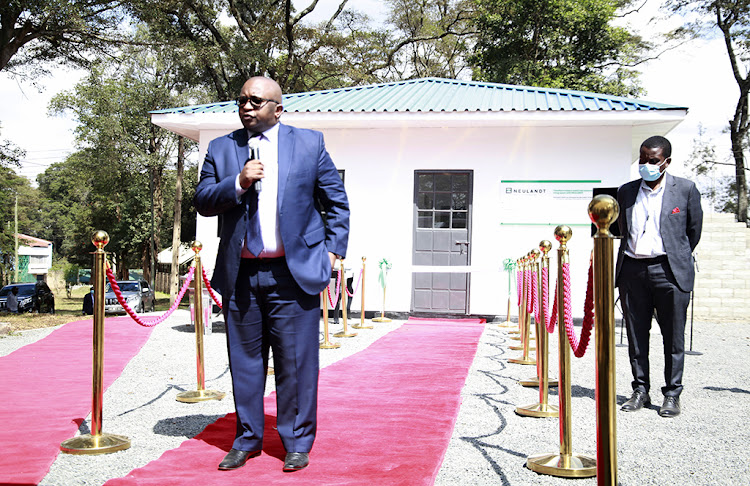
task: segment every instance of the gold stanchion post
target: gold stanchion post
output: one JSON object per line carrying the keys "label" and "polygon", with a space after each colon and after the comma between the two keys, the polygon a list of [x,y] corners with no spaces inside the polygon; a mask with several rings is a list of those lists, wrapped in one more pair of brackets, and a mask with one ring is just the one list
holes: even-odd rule
{"label": "gold stanchion post", "polygon": [[340,259],[341,270],[341,274],[344,276],[340,282],[340,286],[339,290],[341,297],[342,318],[343,322],[343,330],[335,334],[334,333],[334,337],[340,337],[349,338],[357,336],[357,333],[352,333],[348,331],[347,316],[347,312],[346,308],[347,304],[347,292],[345,278],[345,272],[344,259]]}
{"label": "gold stanchion post", "polygon": [[105,253],[103,248],[109,243],[109,235],[104,231],[100,230],[93,233],[92,240],[97,249],[94,253],[94,303],[93,326],[93,362],[91,432],[63,441],[60,446],[62,452],[73,454],[103,454],[128,449],[131,444],[130,439],[122,435],[108,434],[102,433],[103,385],[104,326]]}
{"label": "gold stanchion post", "polygon": [[324,334],[324,342],[320,344],[319,349],[336,349],[340,347],[340,343],[334,343],[329,340],[328,317],[328,297],[327,293],[328,287],[322,292],[321,296],[323,300],[323,312]]}
{"label": "gold stanchion post", "polygon": [[[514,350],[522,350],[535,351],[536,349],[530,342],[532,339],[530,329],[533,310],[530,314],[525,306],[524,310],[525,314],[524,329],[518,339],[523,342],[519,345],[510,346],[509,349]],[[531,272],[535,272],[536,262],[539,252],[534,250],[525,257],[526,266]],[[527,302],[526,304],[528,307],[529,301],[534,297],[527,292],[527,297],[526,295]],[[526,290],[531,281],[524,280],[524,290]],[[536,292],[533,288],[531,292]]]}
{"label": "gold stanchion post", "polygon": [[608,229],[619,214],[619,206],[615,199],[608,195],[596,195],[588,206],[590,219],[598,229],[594,237],[593,270],[593,292],[596,342],[596,391],[597,481],[598,485],[617,485],[616,413],[615,358],[614,289],[613,243],[614,237]]}
{"label": "gold stanchion post", "polygon": [[[526,269],[531,265],[531,253],[523,259],[524,263],[522,303],[521,310],[519,316],[523,315],[523,322],[521,328],[521,335],[523,346],[523,353],[521,358],[510,358],[508,362],[525,365],[535,365],[537,361],[529,356],[530,348],[530,322],[531,316],[527,309],[528,300],[530,297],[526,289],[527,275]],[[512,345],[509,349],[515,349]]]}
{"label": "gold stanchion post", "polygon": [[360,329],[373,329],[373,326],[366,326],[365,323],[365,275],[366,257],[362,257],[362,265],[360,285],[361,299],[361,310],[360,323],[352,326],[353,328]]}
{"label": "gold stanchion post", "polygon": [[[537,373],[534,377],[527,379],[519,380],[519,384],[526,387],[536,387],[540,386],[540,380],[542,376],[542,365],[548,370],[548,344],[549,340],[546,331],[546,311],[543,305],[543,291],[542,272],[543,268],[549,268],[549,258],[548,253],[551,248],[551,244],[548,240],[544,240],[540,243],[539,250],[542,255],[541,259],[535,265],[534,271],[537,276],[537,287],[532,290],[536,293],[539,304],[541,322],[535,322],[535,330],[537,337],[537,341],[536,348],[531,348],[536,350]],[[558,384],[557,380],[549,379],[547,370],[545,371],[547,378],[547,387],[556,387]],[[545,339],[544,351],[540,352],[540,348],[542,345],[540,335]],[[540,403],[543,403],[541,396],[542,391],[540,388]],[[543,359],[539,358],[543,355]]]}
{"label": "gold stanchion post", "polygon": [[569,477],[573,478],[590,477],[596,475],[596,460],[592,457],[572,452],[572,436],[571,429],[572,415],[570,407],[572,402],[570,378],[571,373],[570,350],[566,332],[561,328],[565,325],[564,306],[563,265],[569,261],[567,243],[573,234],[569,226],[562,225],[555,228],[555,236],[560,245],[558,249],[558,283],[557,287],[558,311],[559,369],[559,413],[560,435],[560,453],[549,453],[531,456],[527,457],[527,467],[535,472],[560,477]]}
{"label": "gold stanchion post", "polygon": [[195,270],[193,279],[194,289],[194,322],[196,341],[197,389],[185,391],[177,394],[176,399],[178,401],[188,403],[193,403],[210,400],[220,400],[224,398],[226,394],[220,391],[205,389],[205,368],[204,345],[204,317],[202,291],[203,283],[202,279],[203,274],[201,258],[199,253],[202,248],[202,244],[198,241],[193,241],[192,248],[195,253],[194,262]]}
{"label": "gold stanchion post", "polygon": [[[537,350],[536,354],[537,364],[537,374],[536,385],[539,386],[539,402],[531,405],[516,408],[516,412],[520,415],[535,417],[558,417],[558,407],[548,403],[548,389],[549,385],[548,372],[548,339],[546,325],[546,311],[542,301],[543,292],[542,271],[543,268],[548,268],[549,262],[549,258],[548,253],[551,247],[551,243],[545,240],[540,243],[540,249],[542,253],[542,257],[537,267],[537,289],[533,290],[537,292],[540,311],[540,322],[536,322],[537,340]],[[526,384],[532,380],[527,380],[520,383],[525,386],[535,386]]]}

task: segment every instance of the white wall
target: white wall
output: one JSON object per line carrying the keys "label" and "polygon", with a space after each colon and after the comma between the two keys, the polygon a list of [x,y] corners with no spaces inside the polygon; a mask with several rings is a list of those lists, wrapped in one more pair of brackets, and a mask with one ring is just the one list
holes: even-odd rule
{"label": "white wall", "polygon": [[[553,243],[551,275],[555,275],[557,243],[552,232],[557,224],[571,224],[574,233],[570,245],[574,316],[582,316],[589,256],[592,246],[587,208],[590,199],[560,203],[543,198],[518,199],[521,204],[505,195],[501,180],[602,180],[600,184],[572,184],[577,188],[618,186],[630,179],[631,135],[629,126],[545,127],[510,127],[335,129],[324,129],[327,148],[338,168],[346,171],[346,184],[352,215],[347,267],[360,268],[362,256],[367,258],[366,309],[380,311],[383,296],[377,281],[378,261],[386,257],[393,265],[388,282],[386,311],[409,312],[411,303],[414,170],[474,169],[473,221],[472,225],[470,310],[472,314],[505,315],[507,308],[507,275],[501,267],[505,258],[518,259],[546,239]],[[204,244],[203,259],[208,271],[212,270],[217,246],[215,218],[198,218],[198,239]],[[200,140],[201,160],[210,140],[227,131],[202,131]],[[355,295],[351,309],[360,310],[360,295]],[[569,186],[557,183],[555,189]]]}

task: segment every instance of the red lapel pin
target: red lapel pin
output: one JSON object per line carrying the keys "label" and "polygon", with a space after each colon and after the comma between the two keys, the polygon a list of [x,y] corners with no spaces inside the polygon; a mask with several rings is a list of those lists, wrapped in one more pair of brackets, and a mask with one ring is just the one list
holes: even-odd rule
{"label": "red lapel pin", "polygon": [[672,211],[671,215],[672,214],[680,213],[680,211],[679,207],[675,207]]}

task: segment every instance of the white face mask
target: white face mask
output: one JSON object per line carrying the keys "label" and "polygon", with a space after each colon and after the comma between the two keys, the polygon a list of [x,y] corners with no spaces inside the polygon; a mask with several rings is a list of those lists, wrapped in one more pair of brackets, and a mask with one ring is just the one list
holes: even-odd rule
{"label": "white face mask", "polygon": [[658,165],[647,163],[643,164],[639,164],[639,173],[643,180],[651,182],[652,181],[656,181],[662,175],[661,168],[664,163]]}

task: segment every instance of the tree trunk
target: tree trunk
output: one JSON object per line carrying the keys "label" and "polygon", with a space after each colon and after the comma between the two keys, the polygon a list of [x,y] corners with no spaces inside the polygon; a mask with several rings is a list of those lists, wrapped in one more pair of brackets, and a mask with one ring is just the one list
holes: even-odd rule
{"label": "tree trunk", "polygon": [[732,150],[735,162],[735,170],[737,193],[737,221],[747,223],[748,219],[748,194],[746,174],[742,140],[744,137],[734,129],[734,124],[730,124],[730,132],[732,144]]}
{"label": "tree trunk", "polygon": [[182,192],[182,188],[184,165],[184,140],[181,135],[178,140],[177,177],[175,189],[175,204],[172,243],[172,260],[170,280],[170,308],[177,296],[180,286],[179,277],[179,256],[180,248],[181,218]]}

